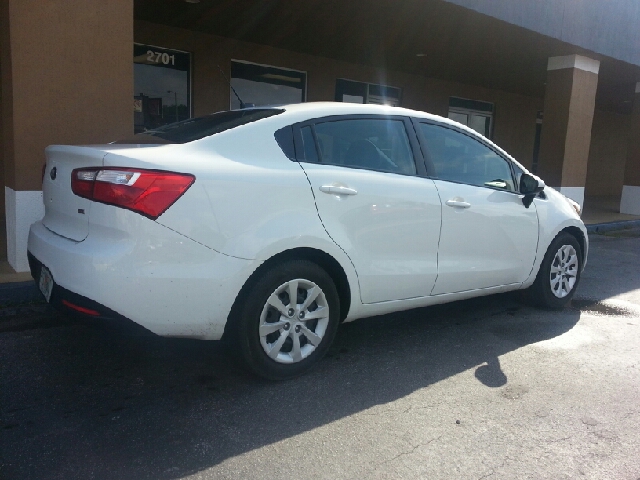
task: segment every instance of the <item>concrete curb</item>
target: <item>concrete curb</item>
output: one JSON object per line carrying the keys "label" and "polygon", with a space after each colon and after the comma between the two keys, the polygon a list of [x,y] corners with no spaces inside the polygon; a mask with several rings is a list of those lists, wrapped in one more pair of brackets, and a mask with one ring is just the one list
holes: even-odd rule
{"label": "concrete curb", "polygon": [[605,223],[586,225],[587,231],[589,233],[601,233],[619,230],[622,230],[640,227],[640,220],[630,220],[628,221],[622,221]]}

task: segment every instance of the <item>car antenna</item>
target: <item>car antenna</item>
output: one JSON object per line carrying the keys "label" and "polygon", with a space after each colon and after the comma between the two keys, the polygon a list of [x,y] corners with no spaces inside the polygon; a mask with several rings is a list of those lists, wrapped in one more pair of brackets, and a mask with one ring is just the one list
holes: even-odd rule
{"label": "car antenna", "polygon": [[231,89],[237,98],[240,104],[240,108],[243,109],[252,107],[256,107],[255,106],[254,104],[245,104],[242,100],[237,92],[229,80],[220,66],[221,65],[217,65],[222,75],[229,85]]}

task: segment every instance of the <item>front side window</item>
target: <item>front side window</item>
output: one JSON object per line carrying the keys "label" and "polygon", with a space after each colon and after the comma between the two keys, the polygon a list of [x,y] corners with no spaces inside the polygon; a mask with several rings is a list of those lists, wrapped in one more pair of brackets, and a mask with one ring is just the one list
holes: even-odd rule
{"label": "front side window", "polygon": [[416,174],[416,169],[413,156],[403,120],[379,119],[349,119],[319,123],[315,125],[315,132],[318,146],[320,151],[320,163],[409,175]]}
{"label": "front side window", "polygon": [[190,118],[191,114],[190,71],[190,53],[147,45],[134,44],[134,92],[133,104],[135,133],[157,128],[164,125]]}
{"label": "front side window", "polygon": [[467,135],[443,126],[425,123],[420,123],[421,134],[428,154],[435,168],[435,174],[439,179],[449,181],[510,191],[516,191],[509,163],[505,159],[483,144]]}

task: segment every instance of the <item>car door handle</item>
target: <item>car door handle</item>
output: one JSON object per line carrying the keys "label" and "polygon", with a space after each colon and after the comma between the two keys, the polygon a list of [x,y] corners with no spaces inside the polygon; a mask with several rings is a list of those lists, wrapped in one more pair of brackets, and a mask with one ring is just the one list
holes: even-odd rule
{"label": "car door handle", "polygon": [[321,192],[329,194],[340,195],[355,195],[358,193],[357,190],[348,187],[328,185],[324,185],[319,188]]}
{"label": "car door handle", "polygon": [[446,205],[452,207],[457,208],[461,208],[465,209],[470,207],[471,205],[470,203],[463,201],[453,199],[446,201]]}

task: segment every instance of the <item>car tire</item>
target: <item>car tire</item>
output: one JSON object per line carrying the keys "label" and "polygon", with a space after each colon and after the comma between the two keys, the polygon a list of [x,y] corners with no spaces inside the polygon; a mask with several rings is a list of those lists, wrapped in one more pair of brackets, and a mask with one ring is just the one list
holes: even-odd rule
{"label": "car tire", "polygon": [[[304,260],[290,260],[269,269],[256,279],[243,297],[234,320],[233,343],[243,363],[254,373],[270,380],[283,380],[295,377],[307,371],[325,355],[335,337],[340,317],[340,301],[334,282],[326,272],[315,263]],[[295,303],[290,300],[292,290],[296,292]]]}
{"label": "car tire", "polygon": [[579,243],[575,237],[566,232],[561,232],[552,242],[548,248],[534,283],[529,289],[529,297],[533,304],[547,309],[561,309],[570,302],[578,286],[582,269],[582,251]]}

